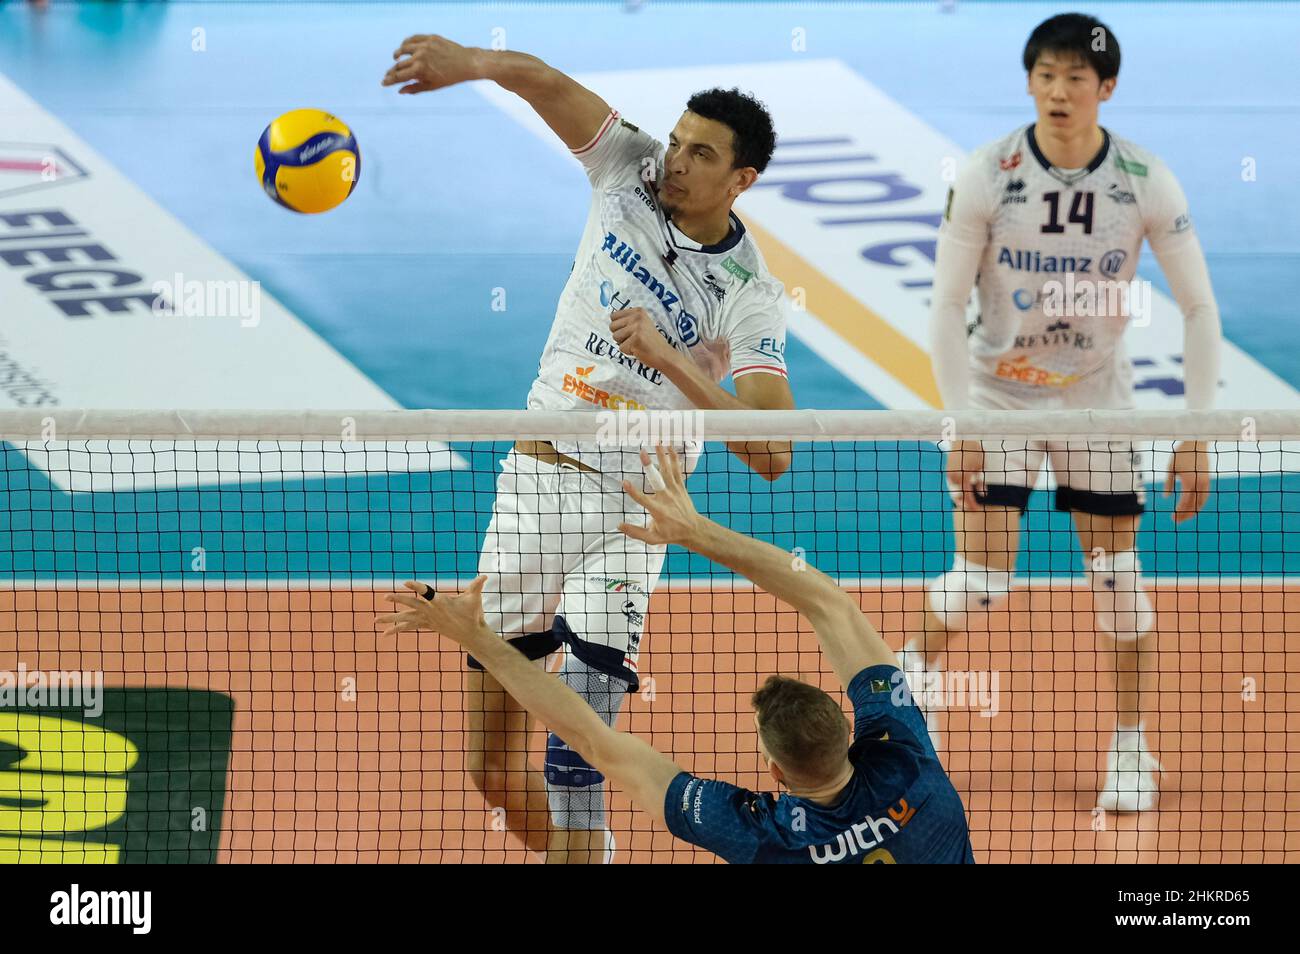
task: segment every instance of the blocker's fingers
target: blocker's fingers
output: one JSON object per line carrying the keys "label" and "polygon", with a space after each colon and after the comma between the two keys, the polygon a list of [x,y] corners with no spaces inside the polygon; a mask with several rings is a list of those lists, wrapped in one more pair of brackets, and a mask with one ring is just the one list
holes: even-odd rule
{"label": "blocker's fingers", "polygon": [[1176,476],[1172,463],[1167,473],[1163,488],[1164,496],[1168,496],[1174,492],[1175,488],[1175,484]]}
{"label": "blocker's fingers", "polygon": [[656,460],[660,473],[667,474],[671,473],[671,469],[668,462],[667,455],[668,448],[661,442],[655,444]]}
{"label": "blocker's fingers", "polygon": [[667,486],[658,467],[652,463],[645,470],[647,485],[652,493],[657,493],[665,490]]}
{"label": "blocker's fingers", "polygon": [[674,484],[684,484],[684,477],[682,469],[681,459],[675,448],[667,447],[667,456],[671,478]]}
{"label": "blocker's fingers", "polygon": [[636,502],[646,509],[650,509],[652,502],[649,496],[636,489],[629,481],[623,481],[623,490]]}
{"label": "blocker's fingers", "polygon": [[627,523],[620,523],[617,529],[621,532],[628,536],[643,542],[653,542],[651,533],[647,527],[643,527]]}
{"label": "blocker's fingers", "polygon": [[416,596],[425,601],[432,601],[436,595],[436,591],[430,586],[419,581],[406,581],[404,586],[416,594]]}

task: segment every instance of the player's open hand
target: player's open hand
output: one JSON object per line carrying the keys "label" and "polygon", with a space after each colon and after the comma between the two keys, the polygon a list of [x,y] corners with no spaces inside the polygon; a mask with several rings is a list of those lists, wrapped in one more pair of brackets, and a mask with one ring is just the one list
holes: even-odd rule
{"label": "player's open hand", "polygon": [[986,489],[984,478],[984,454],[982,444],[978,441],[958,441],[948,454],[946,471],[948,481],[955,502],[961,510],[976,510],[982,507],[976,496],[976,492],[985,493]]}
{"label": "player's open hand", "polygon": [[678,456],[674,450],[661,445],[656,448],[658,466],[653,470],[649,455],[645,450],[641,451],[642,465],[647,468],[648,482],[656,489],[651,493],[641,493],[630,482],[624,481],[623,490],[645,509],[651,518],[650,523],[644,527],[624,522],[617,528],[629,537],[654,545],[686,544],[704,519],[697,511],[686,488]]}
{"label": "player's open hand", "polygon": [[673,360],[676,352],[660,332],[656,323],[642,307],[619,309],[611,314],[610,330],[615,341],[621,351],[651,367],[662,370]]}
{"label": "player's open hand", "polygon": [[405,84],[398,91],[403,94],[415,94],[439,89],[479,78],[476,66],[477,49],[468,48],[438,35],[414,35],[406,39],[392,56],[398,61],[383,78],[382,86]]}
{"label": "player's open hand", "polygon": [[1199,513],[1208,499],[1211,486],[1210,459],[1206,443],[1201,441],[1184,441],[1177,444],[1171,458],[1164,486],[1164,496],[1174,494],[1176,483],[1181,485],[1182,492],[1177,501],[1173,518],[1175,523],[1182,523]]}
{"label": "player's open hand", "polygon": [[385,597],[386,601],[406,607],[405,611],[377,616],[377,622],[387,624],[382,636],[394,635],[404,632],[423,630],[438,632],[465,646],[484,634],[493,635],[487,629],[482,607],[482,590],[488,576],[484,574],[477,577],[466,590],[458,595],[426,598],[423,594],[432,591],[423,583],[409,581],[404,584],[412,592],[395,594]]}

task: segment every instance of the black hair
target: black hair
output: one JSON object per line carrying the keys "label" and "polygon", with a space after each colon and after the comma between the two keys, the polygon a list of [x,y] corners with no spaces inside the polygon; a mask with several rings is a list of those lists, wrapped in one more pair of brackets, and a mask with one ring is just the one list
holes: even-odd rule
{"label": "black hair", "polygon": [[764,171],[775,149],[776,136],[771,117],[764,105],[754,97],[735,88],[728,90],[714,88],[693,94],[687,102],[687,110],[707,119],[719,122],[729,127],[733,133],[734,168],[754,167],[760,174]]}
{"label": "black hair", "polygon": [[1085,14],[1067,13],[1052,17],[1038,25],[1030,35],[1023,52],[1023,63],[1027,73],[1032,71],[1040,55],[1044,53],[1064,53],[1080,57],[1094,69],[1102,81],[1117,77],[1120,66],[1120,47],[1114,34],[1107,26],[1094,17]]}

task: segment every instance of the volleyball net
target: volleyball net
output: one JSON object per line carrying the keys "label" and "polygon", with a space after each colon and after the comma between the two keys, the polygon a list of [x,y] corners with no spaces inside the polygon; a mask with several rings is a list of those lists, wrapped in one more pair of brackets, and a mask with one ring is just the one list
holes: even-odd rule
{"label": "volleyball net", "polygon": [[[435,633],[382,637],[375,619],[408,578],[453,592],[484,567],[523,581],[519,561],[561,559],[523,598],[553,615],[566,553],[584,553],[588,586],[625,583],[626,562],[601,571],[597,508],[609,508],[622,475],[638,474],[637,447],[662,442],[699,452],[687,485],[700,511],[835,577],[894,649],[924,631],[927,582],[946,579],[958,550],[943,442],[982,441],[986,460],[1011,461],[1044,442],[1048,466],[1020,476],[1030,492],[1015,537],[1014,581],[952,631],[943,665],[915,694],[937,721],[943,762],[966,806],[978,861],[1293,861],[1300,850],[1289,818],[1300,795],[1300,654],[1300,412],[508,412],[486,411],[157,412],[48,410],[0,412],[4,459],[0,514],[0,862],[534,861],[469,775],[464,653]],[[748,698],[771,673],[797,676],[844,697],[808,626],[787,606],[699,556],[671,547],[643,612],[626,617],[641,650],[618,727],[639,735],[692,771],[763,791],[775,788],[760,759]],[[1058,509],[1051,466],[1140,501],[1136,540],[1157,671],[1140,696],[1146,738],[1162,766],[1158,804],[1138,814],[1096,807],[1117,716],[1116,662],[1099,637],[1088,563],[1070,513]],[[570,517],[541,525],[545,552],[521,552],[502,534],[485,555],[488,526],[515,441],[540,441],[591,468],[558,487]],[[675,840],[614,790],[607,801],[621,861],[708,862],[714,857]],[[1203,440],[1214,487],[1198,516],[1180,521],[1163,487],[1176,444]],[[791,444],[788,468],[769,481],[733,450]],[[546,741],[541,727],[512,764],[540,767]],[[1005,533],[985,535],[985,549],[1012,546]],[[513,507],[533,506],[512,483]]]}

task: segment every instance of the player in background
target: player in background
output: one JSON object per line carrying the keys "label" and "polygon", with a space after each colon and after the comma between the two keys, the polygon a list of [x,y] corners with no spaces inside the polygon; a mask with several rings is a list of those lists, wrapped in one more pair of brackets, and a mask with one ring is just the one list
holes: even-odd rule
{"label": "player in background", "polygon": [[[765,169],[776,144],[771,118],[760,103],[736,90],[713,89],[693,95],[665,145],[620,116],[600,96],[528,53],[467,48],[440,36],[412,36],[400,45],[384,85],[400,84],[402,94],[420,93],[474,80],[489,80],[523,98],[571,150],[591,181],[592,199],[586,223],[527,402],[528,409],[626,411],[708,409],[787,409],[794,406],[785,368],[785,305],[782,285],[771,276],[756,245],[731,207]],[[528,657],[539,661],[565,646],[560,678],[612,726],[627,692],[638,688],[637,664],[648,605],[666,548],[618,533],[621,522],[645,523],[645,513],[621,488],[625,478],[645,481],[637,453],[599,442],[519,441],[504,461],[480,562],[488,623]],[[465,682],[468,729],[467,772],[490,806],[504,808],[507,828],[550,862],[600,862],[612,843],[604,814],[604,779],[556,730],[549,736],[543,774],[528,766],[529,716],[471,656]],[[731,450],[764,479],[775,480],[790,466],[789,442],[730,443]],[[682,442],[692,464],[699,447]],[[735,395],[719,384],[729,374]]]}
{"label": "player in background", "polygon": [[[1204,258],[1178,181],[1156,156],[1098,126],[1098,109],[1115,91],[1121,51],[1112,32],[1092,16],[1065,13],[1041,23],[1030,36],[1022,57],[1037,121],[975,151],[950,192],[938,242],[930,334],[934,370],[947,409],[1120,409],[1134,407],[1133,375],[1122,341],[1141,242],[1149,241],[1185,320],[1184,369],[1187,408],[1211,408],[1217,387],[1221,327]],[[1135,539],[1144,508],[1144,449],[1125,443],[990,442],[960,441],[948,454],[947,476],[955,501],[956,556],[952,570],[929,583],[924,633],[906,646],[903,660],[914,685],[937,671],[951,632],[965,630],[969,618],[1009,591],[1019,544],[1019,520],[1045,459],[1056,474],[1056,508],[1071,512],[1087,569],[1104,668],[1117,679],[1118,717],[1098,805],[1107,810],[1140,811],[1155,804],[1159,766],[1144,735],[1143,704],[1155,699],[1156,665],[1153,606],[1142,585]],[[1178,442],[1163,486],[1167,495],[1183,485],[1173,518],[1179,524],[1195,516],[1209,497],[1210,463],[1205,441]],[[964,311],[973,286],[978,294],[979,318],[968,330]]]}
{"label": "player in background", "polygon": [[427,600],[425,584],[406,583],[411,592],[387,597],[406,610],[378,617],[387,635],[424,629],[442,633],[476,656],[515,699],[569,741],[573,749],[677,837],[707,849],[732,863],[973,863],[965,809],[936,756],[894,656],[851,597],[814,567],[796,568],[786,551],[727,529],[697,513],[687,490],[682,465],[672,449],[658,448],[658,468],[663,480],[657,492],[642,494],[630,482],[624,489],[651,514],[650,524],[626,523],[621,528],[629,537],[654,546],[680,545],[726,566],[797,610],[812,625],[825,657],[845,689],[854,709],[853,742],[841,705],[821,689],[788,677],[773,676],[752,696],[760,748],[773,781],[789,791],[778,798],[690,774],[640,738],[613,729],[579,697],[531,665],[525,656],[500,640],[485,620],[480,598],[486,577],[480,576],[462,595]]}

